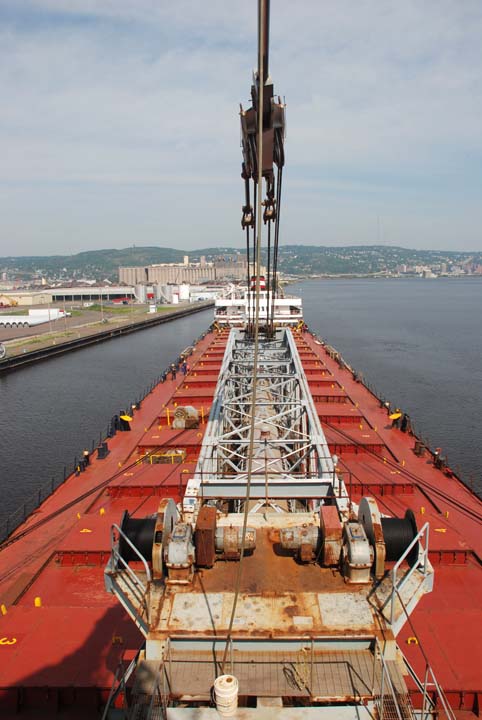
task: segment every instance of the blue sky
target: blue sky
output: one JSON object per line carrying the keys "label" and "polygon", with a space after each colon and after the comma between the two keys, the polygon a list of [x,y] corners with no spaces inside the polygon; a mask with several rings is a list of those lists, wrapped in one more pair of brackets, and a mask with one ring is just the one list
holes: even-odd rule
{"label": "blue sky", "polygon": [[[218,245],[242,245],[240,223],[243,188],[240,178],[239,101],[248,106],[252,70],[256,61],[256,0],[176,0],[0,0],[0,255],[72,253],[82,250],[135,245],[158,245],[190,249]],[[422,248],[482,250],[482,4],[477,0],[337,0],[272,0],[270,68],[277,92],[286,98],[288,128],[281,242],[331,245],[372,244],[379,240],[386,244]]]}

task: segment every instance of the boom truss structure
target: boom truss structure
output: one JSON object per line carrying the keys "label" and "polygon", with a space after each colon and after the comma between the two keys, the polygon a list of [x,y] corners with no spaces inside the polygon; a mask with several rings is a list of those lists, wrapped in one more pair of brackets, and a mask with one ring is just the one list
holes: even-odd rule
{"label": "boom truss structure", "polygon": [[[260,340],[257,361],[257,378],[254,439],[250,494],[252,500],[264,500],[267,505],[280,499],[312,499],[315,505],[323,498],[332,495],[346,497],[346,492],[336,473],[327,442],[319,421],[291,330],[278,330],[274,338],[264,337]],[[245,499],[248,474],[249,441],[254,369],[254,347],[242,331],[232,328],[216,390],[214,403],[194,476],[188,483],[184,500],[184,510],[194,509],[201,500],[222,498]]]}

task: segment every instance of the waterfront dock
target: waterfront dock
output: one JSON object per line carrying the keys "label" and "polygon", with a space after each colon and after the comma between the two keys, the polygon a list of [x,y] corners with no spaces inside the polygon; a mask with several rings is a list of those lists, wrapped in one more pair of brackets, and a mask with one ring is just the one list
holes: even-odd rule
{"label": "waterfront dock", "polygon": [[205,301],[192,304],[188,304],[150,315],[132,315],[118,319],[110,319],[106,322],[99,322],[73,326],[66,332],[63,327],[57,326],[51,332],[49,327],[44,333],[20,339],[13,339],[3,344],[6,349],[6,355],[0,362],[0,374],[43,360],[118,337],[166,323],[214,307],[214,301]]}

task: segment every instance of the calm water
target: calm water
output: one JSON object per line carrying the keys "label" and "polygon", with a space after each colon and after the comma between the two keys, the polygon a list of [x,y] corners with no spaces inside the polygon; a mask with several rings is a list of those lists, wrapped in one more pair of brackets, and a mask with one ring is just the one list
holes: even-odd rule
{"label": "calm water", "polygon": [[143,394],[143,390],[155,380],[163,369],[176,359],[180,352],[205,330],[212,321],[212,308],[197,314],[57,358],[46,361],[0,377],[0,484],[2,500],[0,507],[0,520],[19,507],[22,502],[53,476],[61,477],[64,464],[72,466],[75,455],[79,456],[84,448],[91,448],[93,440],[98,441],[101,429],[105,433],[111,417]]}
{"label": "calm water", "polygon": [[290,295],[301,291],[306,321],[310,328],[341,352],[344,357],[384,397],[410,414],[419,433],[430,442],[431,447],[440,447],[454,469],[459,468],[464,480],[482,493],[482,279],[439,279],[433,280],[411,279],[372,280],[322,280],[306,282],[289,288]]}
{"label": "calm water", "polygon": [[[481,415],[482,399],[482,280],[405,280],[324,280],[307,282],[290,288],[292,295],[301,290],[308,325],[338,350],[385,397],[411,415],[418,429],[433,447],[440,446],[454,468],[459,467],[467,483],[472,477],[475,489],[482,491]],[[69,464],[104,431],[111,416],[135,400],[184,347],[208,327],[212,318],[212,309],[202,313],[58,358],[0,377],[0,485],[2,496],[0,519],[15,509],[43,483],[53,476],[60,477],[64,464]]]}

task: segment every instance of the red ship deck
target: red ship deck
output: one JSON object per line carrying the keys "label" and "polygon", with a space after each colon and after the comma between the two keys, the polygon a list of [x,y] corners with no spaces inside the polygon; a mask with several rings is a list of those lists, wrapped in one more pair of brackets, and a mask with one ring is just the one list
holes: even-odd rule
{"label": "red ship deck", "polygon": [[[6,545],[0,553],[0,604],[6,607],[0,618],[0,706],[3,716],[42,707],[42,717],[63,708],[75,712],[80,707],[100,708],[106,700],[120,659],[134,655],[143,639],[115,599],[104,591],[103,571],[110,552],[110,527],[119,522],[124,509],[139,517],[156,512],[161,497],[181,498],[184,486],[195,468],[229,332],[209,333],[195,347],[188,374],[158,385],[135,412],[130,432],[119,432],[109,442],[109,455],[103,460],[93,457],[85,472],[69,477],[11,537],[17,541]],[[430,521],[430,559],[436,570],[434,591],[422,599],[399,638],[404,653],[417,672],[424,672],[419,645],[423,646],[438,679],[456,710],[477,712],[482,705],[482,531],[482,502],[458,481],[450,470],[435,469],[430,452],[421,457],[414,455],[414,436],[392,427],[385,407],[347,368],[342,367],[310,333],[304,333],[295,337],[317,412],[331,450],[338,458],[338,467],[355,504],[365,494],[374,495],[382,512],[399,516],[411,507],[420,525]],[[177,405],[194,405],[202,418],[199,429],[173,430],[171,423]],[[151,454],[164,454],[163,462],[152,462]]]}
{"label": "red ship deck", "polygon": [[[107,699],[119,661],[137,651],[143,639],[116,599],[105,592],[103,572],[110,553],[110,529],[113,523],[119,523],[124,510],[144,516],[156,512],[161,498],[168,496],[179,500],[198,456],[223,356],[228,333],[208,335],[199,342],[189,360],[190,370],[186,377],[179,373],[174,381],[169,379],[157,386],[144,400],[134,415],[130,432],[119,432],[108,441],[110,453],[103,461],[94,456],[85,471],[71,477],[48,498],[13,535],[21,538],[1,549],[0,558],[0,604],[5,606],[5,614],[0,615],[0,706],[3,716],[42,707],[42,716],[66,708],[101,708]],[[172,430],[171,424],[176,405],[195,405],[201,416],[200,428],[195,430]],[[143,454],[158,449],[167,454],[163,463],[142,462]],[[180,463],[176,453],[180,450],[184,459]]]}
{"label": "red ship deck", "polygon": [[[423,673],[424,665],[419,646],[423,647],[438,680],[455,710],[479,712],[482,707],[482,501],[458,480],[450,469],[441,470],[434,467],[432,453],[419,458],[414,452],[414,436],[392,427],[385,407],[348,369],[341,366],[312,335],[305,333],[297,338],[297,346],[303,354],[303,364],[313,358],[321,359],[325,370],[337,380],[332,397],[326,388],[324,400],[316,402],[316,408],[332,452],[339,456],[338,465],[355,504],[363,494],[370,494],[378,501],[381,512],[400,517],[408,507],[414,511],[419,526],[430,521],[430,560],[435,567],[435,586],[433,592],[425,596],[411,617],[412,627],[406,625],[399,636],[399,641],[408,660],[418,673]],[[318,393],[308,375],[308,382],[314,396]],[[355,409],[358,425],[350,418]]]}

